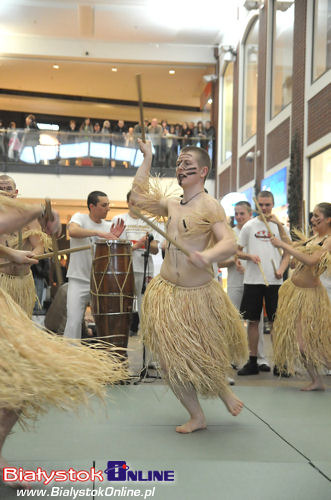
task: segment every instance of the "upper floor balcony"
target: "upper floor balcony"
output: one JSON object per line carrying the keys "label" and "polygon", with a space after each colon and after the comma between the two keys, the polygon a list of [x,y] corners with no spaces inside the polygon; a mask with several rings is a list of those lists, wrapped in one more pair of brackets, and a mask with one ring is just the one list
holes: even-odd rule
{"label": "upper floor balcony", "polygon": [[[137,142],[138,136],[134,134],[110,134],[44,130],[25,128],[27,129],[0,129],[0,172],[11,172],[65,174],[133,176],[142,162],[143,157]],[[169,134],[161,136],[154,136],[146,134],[146,138],[152,141],[153,157],[152,174],[167,177],[173,177],[175,172],[176,160],[181,148],[187,145],[191,145],[201,147],[207,150],[212,160],[214,170],[214,139],[206,136],[192,137],[182,137]],[[213,171],[209,177],[214,178]]]}

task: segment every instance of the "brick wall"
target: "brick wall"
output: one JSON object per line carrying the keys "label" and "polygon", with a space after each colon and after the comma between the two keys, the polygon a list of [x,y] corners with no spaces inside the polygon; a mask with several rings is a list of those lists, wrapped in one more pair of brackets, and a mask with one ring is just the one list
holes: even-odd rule
{"label": "brick wall", "polygon": [[267,161],[266,170],[270,169],[282,161],[289,157],[290,151],[290,119],[288,118],[271,132],[267,137]]}
{"label": "brick wall", "polygon": [[231,167],[229,167],[220,174],[219,174],[218,178],[219,196],[220,198],[227,194],[227,193],[231,192],[230,185],[230,173]]}
{"label": "brick wall", "polygon": [[311,144],[325,135],[331,132],[331,84],[330,84],[322,90],[316,95],[308,101],[308,144]]}
{"label": "brick wall", "polygon": [[[239,158],[239,188],[246,184],[254,179],[254,160],[252,161],[247,161],[246,158],[247,153],[244,153],[246,154]],[[254,149],[253,147],[250,151],[254,153]]]}

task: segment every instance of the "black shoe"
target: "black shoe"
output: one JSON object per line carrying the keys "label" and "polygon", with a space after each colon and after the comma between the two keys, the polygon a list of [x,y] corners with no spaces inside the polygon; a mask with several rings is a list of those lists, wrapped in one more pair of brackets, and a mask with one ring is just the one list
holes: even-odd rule
{"label": "black shoe", "polygon": [[271,370],[270,366],[265,363],[263,363],[257,366],[259,366],[259,371],[262,372],[270,372]]}
{"label": "black shoe", "polygon": [[280,372],[277,366],[275,365],[273,369],[273,375],[276,376],[286,378],[292,377],[291,376],[287,371],[286,369]]}
{"label": "black shoe", "polygon": [[240,376],[251,375],[259,374],[259,367],[257,363],[253,363],[250,361],[249,361],[236,373]]}

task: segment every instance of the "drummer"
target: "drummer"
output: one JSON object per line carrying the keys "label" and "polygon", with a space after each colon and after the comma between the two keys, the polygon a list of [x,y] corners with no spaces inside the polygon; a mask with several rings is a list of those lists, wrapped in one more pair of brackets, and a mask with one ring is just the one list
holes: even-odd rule
{"label": "drummer", "polygon": [[[119,219],[115,225],[105,219],[109,210],[109,200],[106,194],[100,191],[93,191],[88,195],[87,202],[89,213],[85,214],[77,212],[73,215],[68,225],[68,231],[70,238],[70,247],[74,247],[92,244],[96,239],[101,238],[108,240],[117,240],[125,228],[123,220]],[[87,306],[90,300],[90,280],[93,250],[87,250],[71,254],[67,275],[69,280],[67,298],[67,320],[64,335],[65,337],[78,339],[81,338],[81,327],[84,314]]]}

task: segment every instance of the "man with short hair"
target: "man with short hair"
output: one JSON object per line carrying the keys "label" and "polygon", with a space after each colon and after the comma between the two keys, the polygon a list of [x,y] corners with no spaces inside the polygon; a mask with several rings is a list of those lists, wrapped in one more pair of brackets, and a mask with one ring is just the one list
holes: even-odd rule
{"label": "man with short hair", "polygon": [[[227,280],[227,292],[232,302],[239,311],[240,309],[244,288],[244,274],[246,266],[246,260],[239,260],[236,256],[226,261],[218,263],[218,267],[226,267],[228,271]],[[243,227],[252,217],[252,211],[251,204],[247,201],[242,201],[236,202],[234,209],[235,214],[234,217],[237,223],[237,224],[233,229],[238,240],[241,231]],[[269,364],[264,355],[263,318],[263,311],[262,311],[259,323],[259,336],[257,361],[260,371],[270,372],[270,368]]]}
{"label": "man with short hair", "polygon": [[[265,300],[266,310],[269,321],[273,323],[278,301],[278,291],[283,281],[282,277],[289,264],[289,255],[285,253],[281,256],[276,248],[272,245],[270,240],[272,236],[268,231],[260,215],[247,222],[242,229],[239,237],[238,258],[248,260],[244,276],[244,291],[240,311],[248,322],[248,338],[250,353],[249,360],[242,369],[238,371],[238,376],[259,374],[259,367],[257,361],[259,334],[258,327],[263,306],[263,299]],[[272,193],[268,191],[261,191],[257,197],[259,205],[275,236],[280,239],[279,231],[275,216],[272,212],[274,204],[274,198]],[[270,286],[266,286],[263,276],[257,264],[260,263]],[[276,266],[274,271],[272,260]],[[247,253],[243,252],[244,247]]]}
{"label": "man with short hair", "polygon": [[[1,268],[0,277],[0,285],[13,299],[17,303],[18,303],[30,318],[32,315],[36,299],[36,294],[35,285],[31,270],[30,265],[19,265],[14,262],[10,262],[6,266]],[[35,255],[39,255],[44,253],[45,248],[48,248],[47,235],[42,232],[40,225],[37,220],[33,220],[23,227],[21,231],[17,231],[9,234],[5,233],[0,235],[0,244],[15,249],[30,251]],[[13,199],[17,197],[18,193],[14,179],[7,175],[0,175],[0,194],[5,195]],[[0,258],[0,262],[6,260]]]}
{"label": "man with short hair", "polygon": [[[104,192],[98,191],[93,191],[88,195],[87,202],[89,213],[87,214],[77,213],[73,215],[68,225],[68,231],[70,238],[70,247],[75,247],[93,244],[96,238],[103,238],[108,240],[117,239],[123,231],[124,227],[123,221],[119,220],[115,226],[104,220],[109,210],[109,201],[107,196]],[[67,301],[67,321],[64,333],[65,337],[80,339],[81,337],[81,326],[86,307],[90,299],[90,279],[92,263],[92,250],[87,250],[71,254],[67,275],[69,279]]]}
{"label": "man with short hair", "polygon": [[178,246],[167,240],[165,256],[159,276],[155,277],[147,287],[142,306],[141,328],[147,347],[156,355],[170,387],[190,415],[189,421],[175,429],[180,433],[189,433],[206,427],[206,420],[196,394],[212,397],[220,397],[231,414],[237,416],[244,406],[228,386],[227,374],[231,366],[231,361],[245,358],[247,354],[247,343],[246,334],[238,313],[218,282],[213,278],[212,263],[229,258],[236,250],[235,239],[227,223],[224,211],[218,202],[205,192],[204,183],[210,168],[210,158],[204,149],[189,146],[182,150],[177,160],[176,178],[183,191],[183,197],[167,197],[148,181],[152,160],[151,143],[139,141],[140,147],[144,155],[144,160],[137,172],[133,185],[132,203],[155,216],[168,218],[167,233]]}

